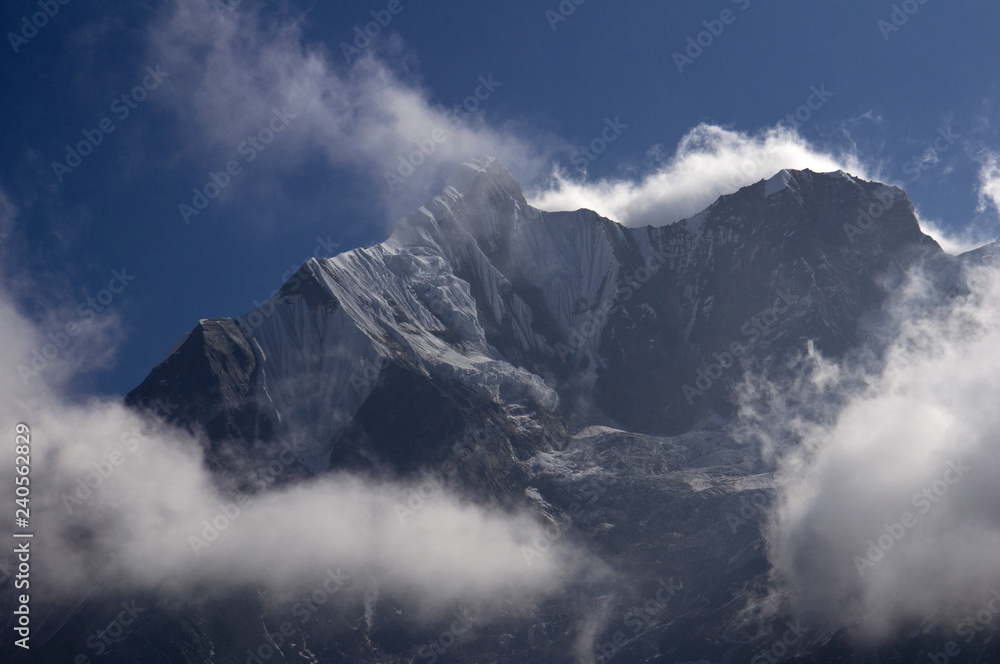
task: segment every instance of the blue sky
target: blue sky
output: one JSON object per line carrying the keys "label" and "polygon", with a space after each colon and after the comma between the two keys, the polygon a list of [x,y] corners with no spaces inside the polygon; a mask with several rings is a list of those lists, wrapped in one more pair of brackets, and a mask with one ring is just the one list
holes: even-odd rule
{"label": "blue sky", "polygon": [[[209,0],[86,3],[81,0],[15,0],[0,10],[0,79],[4,133],[0,134],[0,247],[7,287],[42,328],[57,336],[70,322],[86,325],[91,343],[72,340],[56,361],[84,368],[84,390],[121,394],[139,383],[175,340],[202,318],[241,315],[263,300],[306,258],[383,240],[393,219],[436,194],[455,165],[472,156],[495,155],[519,178],[532,201],[550,208],[590,206],[627,224],[670,223],[707,205],[717,194],[771,175],[782,167],[840,168],[905,187],[925,223],[959,247],[996,238],[1000,140],[996,123],[999,5],[975,2],[802,2],[749,0],[700,2],[529,0],[501,3],[413,0],[323,3]],[[83,140],[91,144],[77,162],[72,154]],[[192,215],[207,190],[218,195]],[[424,162],[409,173],[399,160]]]}

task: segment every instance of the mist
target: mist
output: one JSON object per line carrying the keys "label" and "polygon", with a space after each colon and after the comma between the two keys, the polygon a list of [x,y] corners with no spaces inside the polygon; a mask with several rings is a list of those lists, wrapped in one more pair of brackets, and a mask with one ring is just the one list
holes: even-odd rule
{"label": "mist", "polygon": [[931,623],[950,636],[977,623],[976,615],[992,616],[990,604],[1000,586],[1000,471],[995,461],[1000,450],[1000,383],[1000,271],[994,265],[966,270],[967,293],[958,288],[949,296],[917,267],[891,296],[884,325],[868,337],[868,345],[839,363],[810,348],[795,364],[796,379],[778,381],[758,376],[743,387],[741,415],[744,424],[778,467],[780,495],[768,520],[767,538],[774,594],[787,600],[797,613],[836,626],[847,626],[856,637],[871,643],[889,639],[907,627]]}
{"label": "mist", "polygon": [[[55,358],[46,370],[24,380],[13,367],[30,361],[32,350],[50,343],[45,329],[24,316],[6,292],[0,299],[0,353],[10,370],[0,376],[0,426],[13,437],[18,422],[31,430],[31,529],[34,546],[31,591],[42,602],[73,602],[85,596],[148,592],[181,598],[223,593],[250,586],[266,589],[273,598],[288,596],[331,570],[365,580],[425,611],[442,610],[453,601],[483,602],[495,599],[528,599],[554,593],[589,566],[588,557],[562,541],[551,544],[544,555],[527,560],[521,548],[545,539],[544,524],[535,516],[476,505],[443,489],[428,493],[415,482],[378,481],[359,475],[332,473],[251,495],[230,491],[204,467],[204,441],[165,422],[171,404],[159,404],[144,412],[127,408],[117,399],[80,396],[71,387],[75,370],[87,370],[68,356]],[[106,342],[108,321],[83,328],[75,342],[80,350]],[[6,463],[0,471],[0,482],[13,487],[14,465]]]}

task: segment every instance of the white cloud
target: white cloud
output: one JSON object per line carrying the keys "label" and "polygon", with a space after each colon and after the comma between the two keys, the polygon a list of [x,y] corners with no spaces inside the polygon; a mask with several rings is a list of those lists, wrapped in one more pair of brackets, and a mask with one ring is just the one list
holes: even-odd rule
{"label": "white cloud", "polygon": [[[940,223],[921,218],[919,222],[923,231],[934,238],[946,252],[956,255],[975,249],[987,244],[997,241],[994,224],[988,223],[987,217],[980,217],[977,222],[958,232],[945,230]],[[978,212],[985,213],[991,208],[1000,213],[1000,157],[988,151],[984,151],[980,156],[980,167],[978,177]]]}
{"label": "white cloud", "polygon": [[752,382],[744,395],[743,417],[780,458],[780,495],[768,528],[768,545],[776,587],[791,595],[794,608],[806,615],[851,628],[860,638],[891,639],[901,627],[935,622],[952,637],[960,620],[984,608],[991,592],[1000,588],[1000,471],[995,461],[1000,451],[1000,386],[995,379],[1000,369],[1000,274],[993,268],[969,272],[970,295],[942,303],[941,290],[919,273],[912,274],[890,305],[891,331],[882,364],[866,353],[838,364],[813,354],[801,363],[797,384]]}
{"label": "white cloud", "polygon": [[[364,172],[379,183],[393,212],[403,212],[422,203],[454,168],[471,157],[492,155],[524,178],[542,174],[554,139],[540,136],[524,137],[511,127],[493,128],[482,118],[492,99],[504,96],[506,83],[485,70],[467,81],[467,96],[452,102],[469,104],[458,111],[431,101],[430,93],[401,71],[386,64],[400,44],[385,36],[349,66],[319,46],[307,44],[302,35],[302,17],[266,18],[259,13],[241,9],[219,13],[203,0],[180,0],[149,30],[149,59],[168,71],[175,94],[162,96],[191,133],[190,145],[208,143],[219,151],[218,159],[234,158],[240,141],[264,127],[275,109],[285,109],[297,116],[252,165],[279,174],[318,150],[334,165]],[[402,179],[388,185],[385,174],[390,172]]]}
{"label": "white cloud", "polygon": [[[528,515],[489,511],[440,490],[426,496],[422,505],[401,519],[396,508],[409,505],[416,488],[405,483],[387,483],[341,473],[244,498],[247,504],[220,490],[204,468],[200,443],[177,431],[161,429],[151,435],[122,438],[124,432],[140,430],[142,418],[115,403],[94,401],[82,407],[33,401],[22,418],[33,426],[36,458],[47,460],[35,470],[46,490],[34,499],[38,538],[47,542],[40,556],[45,587],[71,594],[94,584],[103,591],[135,592],[139,589],[175,593],[188,598],[195,591],[222,592],[250,584],[266,587],[271,594],[292,594],[297,585],[322,576],[326,568],[340,568],[354,579],[374,579],[384,591],[408,596],[423,610],[454,600],[472,601],[502,596],[531,597],[559,589],[562,573],[573,572],[576,564],[570,548],[557,546],[528,565],[520,548],[543,536],[540,524]],[[97,473],[110,474],[90,496],[85,483],[98,484]],[[14,417],[3,420],[13,428]]]}
{"label": "white cloud", "polygon": [[980,212],[985,212],[990,205],[1000,213],[1000,156],[987,151],[983,156],[983,160],[979,170],[978,208]]}
{"label": "white cloud", "polygon": [[[527,563],[520,547],[544,538],[542,524],[533,516],[486,509],[442,490],[426,497],[423,505],[401,519],[396,506],[409,506],[416,485],[383,482],[340,473],[257,495],[236,514],[230,505],[236,498],[222,490],[202,464],[202,442],[164,426],[150,427],[150,421],[114,401],[94,398],[82,404],[72,403],[42,377],[25,386],[14,371],[0,375],[0,427],[9,432],[21,421],[32,427],[33,483],[32,512],[36,535],[44,544],[35,559],[38,578],[45,580],[40,595],[80,596],[90,590],[132,592],[147,590],[182,594],[231,589],[253,583],[281,595],[337,566],[356,579],[373,578],[385,590],[410,597],[420,609],[433,608],[452,600],[476,601],[504,596],[530,597],[556,591],[581,560],[571,548],[555,542],[546,554]],[[0,353],[6,366],[13,366],[33,347],[34,328],[6,299],[0,300],[0,332],[4,341]],[[230,519],[214,541],[204,528],[228,509]],[[13,465],[0,467],[0,482],[13,487]],[[209,543],[207,547],[195,546],[194,536]]]}
{"label": "white cloud", "polygon": [[532,192],[528,199],[538,208],[552,210],[571,210],[587,208],[629,226],[655,225],[660,226],[675,222],[699,212],[720,196],[773,175],[783,169],[810,169],[817,172],[844,170],[863,178],[872,177],[853,154],[826,152],[812,145],[791,128],[781,125],[754,135],[713,125],[700,124],[683,136],[672,157],[638,182],[622,179],[606,179],[593,182],[575,179],[559,169],[554,172],[549,186]]}
{"label": "white cloud", "polygon": [[970,229],[957,234],[945,230],[936,222],[918,218],[922,232],[934,238],[947,253],[954,255],[959,255],[996,241],[996,238],[985,237],[981,234],[976,233]]}

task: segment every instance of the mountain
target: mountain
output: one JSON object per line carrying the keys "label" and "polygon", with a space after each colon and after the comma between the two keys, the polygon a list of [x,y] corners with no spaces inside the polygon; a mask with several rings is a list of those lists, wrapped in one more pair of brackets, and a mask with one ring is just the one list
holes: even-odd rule
{"label": "mountain", "polygon": [[[909,200],[900,189],[861,181],[843,173],[784,172],[719,200],[697,216],[661,227],[627,228],[587,210],[550,213],[530,208],[512,175],[493,161],[467,165],[445,192],[399,222],[385,243],[306,263],[267,305],[238,319],[202,321],[127,399],[130,404],[168,398],[181,405],[180,421],[204,428],[214,443],[239,448],[213,451],[222,466],[267,441],[303,442],[303,463],[314,473],[364,453],[396,467],[407,467],[409,455],[428,451],[420,439],[393,450],[399,431],[386,421],[408,417],[401,402],[369,412],[388,395],[410,389],[451,413],[489,403],[515,434],[523,411],[575,427],[599,421],[647,434],[680,434],[711,414],[732,412],[727,387],[741,361],[773,361],[775,350],[811,339],[834,356],[856,342],[860,314],[879,305],[887,283],[898,278],[907,264],[943,254],[935,242],[921,232]],[[521,457],[546,448],[518,438]],[[288,422],[305,423],[295,431]]]}
{"label": "mountain", "polygon": [[[172,422],[204,435],[208,466],[248,492],[343,468],[396,478],[440,467],[471,434],[477,442],[464,470],[447,481],[482,502],[530,509],[594,551],[627,583],[578,589],[572,598],[499,613],[472,638],[440,655],[440,661],[579,661],[572,651],[584,624],[592,624],[592,656],[619,662],[660,661],[743,662],[770,651],[776,622],[756,623],[751,609],[767,584],[768,565],[760,525],[775,486],[772,468],[729,427],[735,412],[734,388],[747,368],[777,372],[811,340],[828,356],[841,357],[867,336],[866,321],[876,314],[907,268],[921,262],[942,276],[942,295],[960,286],[959,266],[984,258],[989,248],[964,257],[949,257],[921,228],[903,190],[838,172],[785,171],[725,196],[694,217],[656,227],[628,228],[588,210],[549,213],[530,207],[514,177],[497,162],[489,160],[466,164],[441,194],[398,222],[386,242],[323,260],[310,260],[262,307],[237,319],[202,320],[125,400],[138,409],[173,403]],[[172,662],[202,662],[216,653],[244,652],[240,631],[257,634],[266,609],[249,596],[148,620],[147,641]],[[374,632],[360,611],[332,632],[309,626],[310,661],[424,661],[428,636],[442,632],[408,620],[385,597]],[[800,661],[854,661],[839,626],[816,626],[795,638]],[[872,655],[882,662],[903,662],[924,643],[921,636]],[[262,469],[289,448],[299,464],[275,478]]]}

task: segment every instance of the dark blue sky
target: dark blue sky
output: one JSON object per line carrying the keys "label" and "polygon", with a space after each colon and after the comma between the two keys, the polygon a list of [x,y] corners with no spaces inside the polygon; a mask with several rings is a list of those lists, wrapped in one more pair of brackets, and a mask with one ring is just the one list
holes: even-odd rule
{"label": "dark blue sky", "polygon": [[[464,158],[496,153],[531,191],[547,188],[552,165],[559,164],[581,188],[604,181],[640,183],[654,173],[684,171],[691,162],[676,154],[679,142],[699,125],[719,128],[747,142],[776,127],[791,128],[787,118],[821,88],[833,93],[795,130],[812,155],[832,155],[906,188],[924,218],[955,234],[971,229],[992,238],[996,209],[979,209],[981,173],[989,184],[996,180],[992,150],[1000,150],[996,124],[999,5],[975,2],[871,2],[810,3],[760,0],[677,2],[587,0],[578,6],[553,0],[483,3],[421,0],[290,3],[214,0],[106,2],[15,0],[1,9],[0,84],[3,90],[0,189],[17,213],[1,214],[5,272],[27,310],[54,329],[71,321],[88,297],[97,297],[123,266],[134,278],[108,305],[125,332],[113,367],[90,374],[86,389],[118,393],[133,388],[199,318],[242,315],[281,284],[283,275],[331,241],[340,251],[382,240],[392,218],[435,194],[450,166]],[[447,110],[478,91],[485,96],[475,114],[448,128],[427,167],[395,189],[386,186],[385,173],[428,136]],[[575,146],[591,142],[614,117],[629,127],[580,173],[574,172]],[[220,180],[230,161],[238,167],[218,198],[186,224],[179,206],[197,202],[192,190]],[[67,163],[66,147],[86,140],[83,131],[102,140],[71,172],[54,172],[53,162]],[[368,22],[390,18],[351,66],[342,53]],[[44,6],[59,10],[36,31],[24,27]],[[243,141],[251,134],[274,139],[259,152]],[[702,43],[678,72],[677,60],[700,35]],[[927,154],[920,172],[914,168],[939,136],[940,154]],[[500,83],[491,93],[480,87],[480,77]],[[296,118],[273,120],[286,106]]]}

